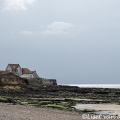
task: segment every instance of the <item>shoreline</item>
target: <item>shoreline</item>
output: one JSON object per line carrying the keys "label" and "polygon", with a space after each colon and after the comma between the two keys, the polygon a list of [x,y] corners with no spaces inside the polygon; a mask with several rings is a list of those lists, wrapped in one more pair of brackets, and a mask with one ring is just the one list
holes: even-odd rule
{"label": "shoreline", "polygon": [[107,115],[108,112],[108,114],[111,113],[111,115],[116,115],[120,116],[120,105],[114,104],[77,104],[75,107],[80,110],[85,110],[83,109],[92,110],[98,111],[95,113],[102,113],[103,110],[103,114],[105,111]]}
{"label": "shoreline", "polygon": [[15,105],[33,106],[36,108],[41,108],[39,109],[46,108],[51,108],[57,110],[66,111],[70,111],[75,112],[80,114],[93,112],[93,111],[93,110],[88,109],[80,110],[74,108],[73,106],[77,105],[78,104],[99,104],[97,105],[104,104],[120,104],[120,89],[104,88],[80,88],[76,86],[71,86],[60,85],[56,86],[53,86],[37,88],[32,88],[30,87],[25,89],[17,90],[9,90],[11,89],[3,90],[1,87],[0,92],[0,102],[9,103]]}

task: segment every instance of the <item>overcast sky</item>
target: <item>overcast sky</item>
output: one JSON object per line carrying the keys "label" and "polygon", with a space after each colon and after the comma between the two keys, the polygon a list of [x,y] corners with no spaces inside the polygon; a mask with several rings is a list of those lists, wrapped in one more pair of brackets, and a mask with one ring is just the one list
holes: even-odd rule
{"label": "overcast sky", "polygon": [[8,63],[20,63],[21,67],[28,68],[31,70],[36,70],[40,77],[49,78],[54,78],[58,80],[58,84],[99,84],[120,83],[120,0],[0,0],[0,69],[5,69]]}

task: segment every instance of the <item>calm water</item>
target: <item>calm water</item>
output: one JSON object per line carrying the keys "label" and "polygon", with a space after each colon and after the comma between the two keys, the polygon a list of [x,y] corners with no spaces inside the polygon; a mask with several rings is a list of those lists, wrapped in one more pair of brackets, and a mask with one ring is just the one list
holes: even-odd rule
{"label": "calm water", "polygon": [[84,88],[120,88],[120,84],[63,84],[63,85],[76,86]]}

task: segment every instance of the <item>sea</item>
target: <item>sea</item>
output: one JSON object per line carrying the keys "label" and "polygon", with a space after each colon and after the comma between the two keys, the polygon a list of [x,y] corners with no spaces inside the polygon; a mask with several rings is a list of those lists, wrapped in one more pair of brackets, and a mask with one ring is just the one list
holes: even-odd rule
{"label": "sea", "polygon": [[76,86],[82,88],[119,88],[120,90],[120,84],[61,84],[63,85],[72,86]]}

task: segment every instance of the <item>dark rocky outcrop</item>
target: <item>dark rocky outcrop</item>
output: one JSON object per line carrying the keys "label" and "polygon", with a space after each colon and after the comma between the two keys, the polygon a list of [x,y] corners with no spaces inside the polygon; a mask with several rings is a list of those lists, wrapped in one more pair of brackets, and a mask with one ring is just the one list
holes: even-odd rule
{"label": "dark rocky outcrop", "polygon": [[57,83],[55,79],[48,79],[40,78],[32,79],[28,79],[22,78],[18,76],[11,72],[7,72],[9,73],[1,74],[0,75],[0,86],[1,86],[6,89],[10,89],[8,88],[12,89],[16,89],[20,88],[18,89],[25,88],[23,89],[29,88],[33,88],[40,89],[40,87],[47,86],[52,86],[57,85]]}
{"label": "dark rocky outcrop", "polygon": [[28,81],[25,79],[19,77],[19,76],[13,74],[13,73],[10,73],[6,74],[1,74],[0,77],[0,86],[11,85],[16,86],[14,85],[20,86],[24,86],[28,85]]}

